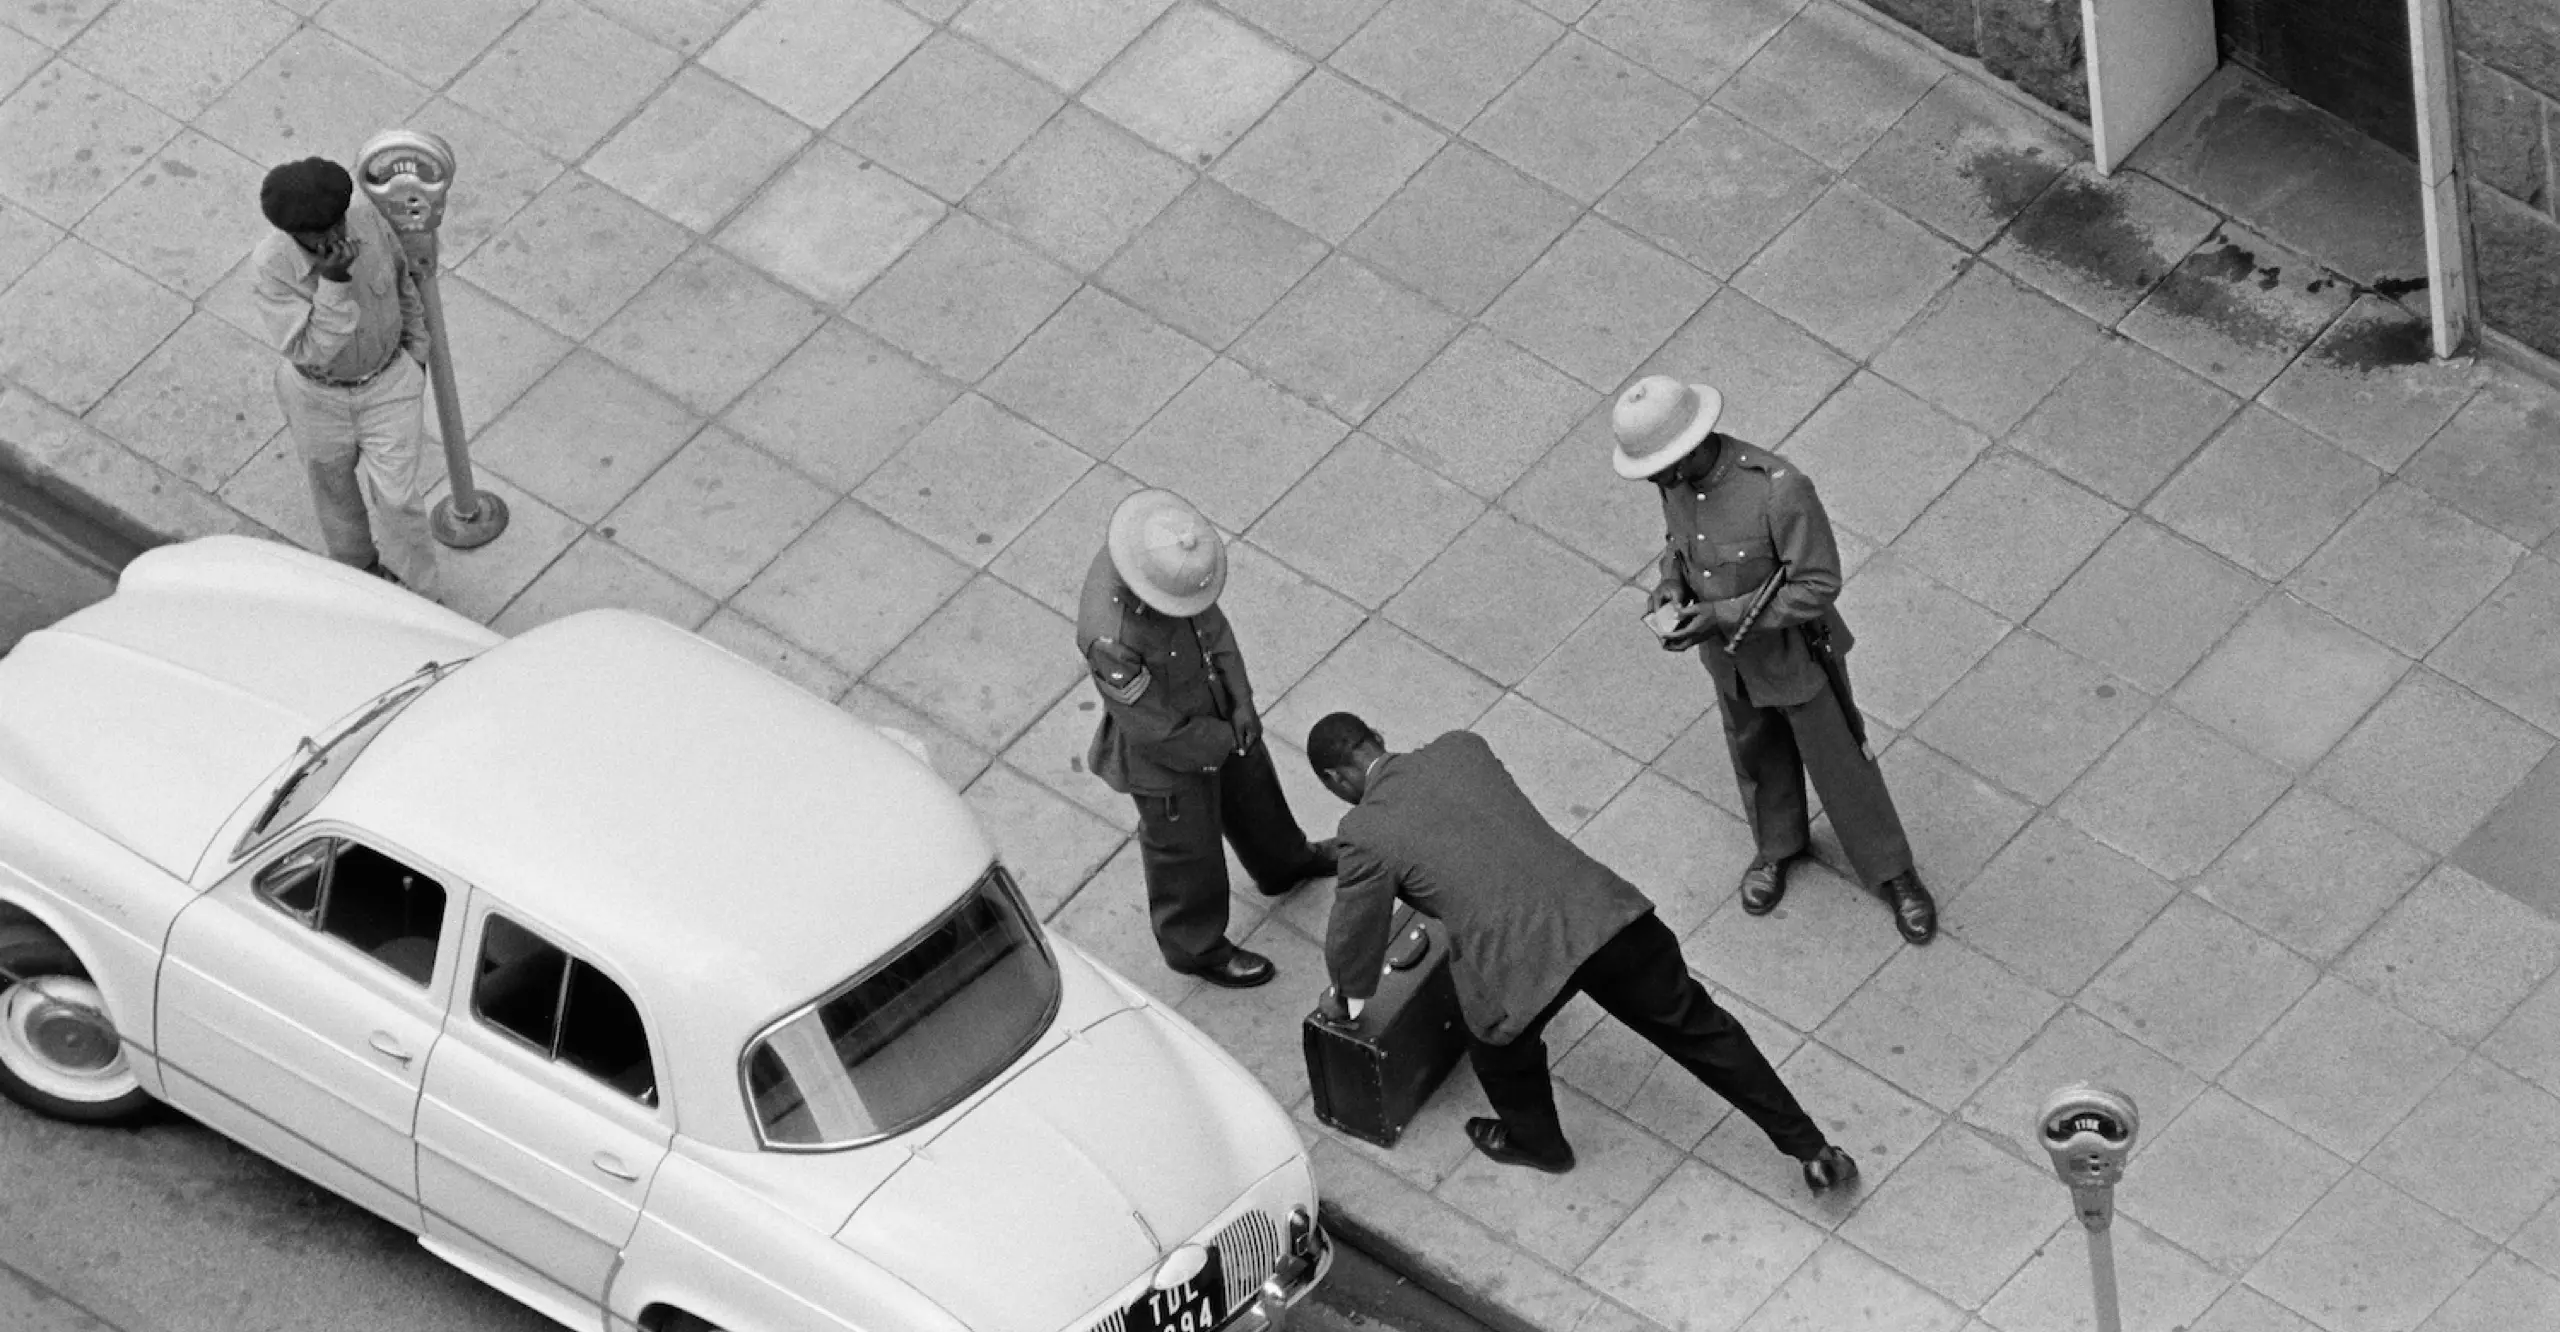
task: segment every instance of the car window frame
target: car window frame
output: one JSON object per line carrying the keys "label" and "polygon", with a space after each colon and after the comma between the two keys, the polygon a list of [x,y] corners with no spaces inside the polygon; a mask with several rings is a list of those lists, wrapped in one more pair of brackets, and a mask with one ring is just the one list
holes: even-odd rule
{"label": "car window frame", "polygon": [[[459,906],[473,896],[469,883],[392,842],[334,819],[312,819],[284,831],[289,836],[268,839],[263,857],[238,866],[226,881],[237,884],[242,900],[264,917],[290,924],[327,956],[359,959],[365,966],[346,970],[389,982],[388,990],[424,1002],[431,1011],[444,1012],[458,974],[454,960],[465,936],[465,921]],[[435,963],[423,985],[347,940],[318,926],[318,903],[310,920],[266,894],[257,883],[261,873],[315,841],[326,839],[358,843],[438,883],[447,894]]]}
{"label": "car window frame", "polygon": [[[300,738],[291,758],[271,782],[257,789],[243,808],[247,816],[229,862],[236,866],[251,859],[315,817],[322,803],[383,732],[426,693],[473,659],[466,657],[444,662],[432,661],[373,696],[328,726]],[[286,802],[303,796],[302,783],[324,777],[308,794],[307,803],[295,818],[285,818]],[[373,732],[339,762],[331,763],[335,749],[369,727]]]}
{"label": "car window frame", "polygon": [[782,1154],[814,1154],[851,1150],[898,1138],[989,1092],[1053,1031],[1064,1006],[1065,976],[1044,925],[1023,894],[1018,881],[1000,859],[993,859],[969,880],[968,894],[974,894],[989,874],[997,876],[1000,887],[1030,929],[1031,938],[1059,983],[1053,988],[1044,1013],[990,1079],[894,1129],[850,1139],[820,1143],[780,1143],[772,1141],[757,1110],[750,1070],[754,1054],[777,1032],[807,1016],[862,984],[934,932],[962,903],[965,896],[957,896],[916,929],[842,981],[754,1029],[733,1060],[739,1104],[759,1152]]}
{"label": "car window frame", "polygon": [[[665,1026],[654,1019],[640,989],[618,968],[602,961],[596,953],[564,943],[565,933],[483,890],[472,893],[463,952],[471,964],[467,972],[457,958],[448,1012],[448,1032],[456,1025],[496,1039],[497,1043],[553,1073],[559,1082],[592,1094],[593,1100],[623,1108],[632,1114],[670,1125],[674,1124],[670,1048],[661,1036]],[[557,1056],[559,1007],[573,969],[564,966],[561,981],[553,993],[554,1049],[543,1049],[516,1032],[484,1017],[478,1007],[477,968],[490,918],[499,917],[562,954],[573,964],[585,964],[620,990],[639,1019],[651,1064],[653,1102],[628,1094],[606,1080],[561,1059]]]}

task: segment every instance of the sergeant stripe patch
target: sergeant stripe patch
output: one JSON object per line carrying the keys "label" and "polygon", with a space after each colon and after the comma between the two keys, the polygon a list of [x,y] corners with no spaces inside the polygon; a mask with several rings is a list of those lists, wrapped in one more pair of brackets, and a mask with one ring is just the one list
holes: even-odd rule
{"label": "sergeant stripe patch", "polygon": [[1151,673],[1142,667],[1133,674],[1123,676],[1115,672],[1101,671],[1093,672],[1097,688],[1109,699],[1123,705],[1134,704],[1144,693],[1151,683]]}

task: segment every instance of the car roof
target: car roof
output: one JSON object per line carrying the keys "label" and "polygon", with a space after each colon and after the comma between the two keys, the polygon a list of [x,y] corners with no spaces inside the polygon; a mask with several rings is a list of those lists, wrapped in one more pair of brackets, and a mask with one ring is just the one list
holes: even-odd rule
{"label": "car roof", "polygon": [[624,977],[674,1040],[708,1042],[704,1057],[731,1062],[756,1028],[822,994],[916,933],[969,889],[994,856],[983,830],[952,788],[904,748],[858,720],[693,634],[631,611],[594,610],[557,620],[492,649],[428,691],[382,732],[324,801],[317,815],[368,831],[489,893],[507,910]]}

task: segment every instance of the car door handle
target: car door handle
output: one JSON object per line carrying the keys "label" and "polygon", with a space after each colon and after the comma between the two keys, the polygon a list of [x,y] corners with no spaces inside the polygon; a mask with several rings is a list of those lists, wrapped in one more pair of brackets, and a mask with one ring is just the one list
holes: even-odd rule
{"label": "car door handle", "polygon": [[636,1182],[638,1177],[637,1172],[630,1169],[614,1154],[604,1151],[598,1151],[591,1159],[591,1163],[599,1172],[626,1182]]}
{"label": "car door handle", "polygon": [[370,1035],[368,1042],[372,1049],[404,1066],[412,1062],[414,1057],[397,1043],[395,1039],[385,1032],[375,1032]]}

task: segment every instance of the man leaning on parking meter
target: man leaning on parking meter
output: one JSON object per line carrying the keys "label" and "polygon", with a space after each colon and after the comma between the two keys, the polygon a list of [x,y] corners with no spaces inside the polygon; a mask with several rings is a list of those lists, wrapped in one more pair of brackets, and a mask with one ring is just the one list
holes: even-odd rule
{"label": "man leaning on parking meter", "polygon": [[281,354],[274,383],[289,433],[305,468],[329,557],[434,597],[436,561],[426,502],[436,478],[425,443],[423,409],[430,349],[426,309],[398,238],[376,208],[350,208],[355,186],[348,170],[316,156],[276,167],[265,176],[259,204],[275,230],[254,250],[255,300],[269,341]]}

